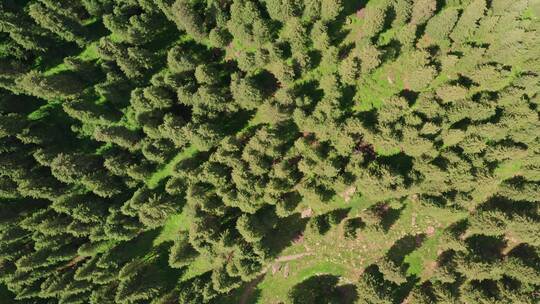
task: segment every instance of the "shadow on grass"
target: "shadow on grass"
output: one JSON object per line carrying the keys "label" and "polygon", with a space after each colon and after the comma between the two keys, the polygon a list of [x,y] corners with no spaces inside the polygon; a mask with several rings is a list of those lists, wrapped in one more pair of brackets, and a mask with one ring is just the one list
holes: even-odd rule
{"label": "shadow on grass", "polygon": [[389,259],[398,265],[402,264],[403,260],[404,260],[405,256],[409,254],[421,246],[426,237],[426,234],[419,234],[417,235],[407,235],[396,241],[388,251],[387,256]]}
{"label": "shadow on grass", "polygon": [[388,232],[390,229],[399,218],[401,214],[405,207],[403,206],[402,208],[398,209],[390,208],[386,211],[384,213],[381,220],[381,225],[384,231]]}
{"label": "shadow on grass", "polygon": [[350,238],[352,239],[357,237],[358,230],[364,229],[366,227],[366,223],[359,217],[355,217],[357,218],[351,218],[346,220],[344,224],[344,235],[346,238]]}
{"label": "shadow on grass", "polygon": [[311,229],[315,230],[318,233],[322,235],[328,232],[332,226],[340,224],[347,216],[351,208],[343,208],[341,209],[337,209],[321,215],[316,216],[310,219],[310,223]]}
{"label": "shadow on grass", "polygon": [[293,240],[304,231],[308,219],[301,218],[299,214],[295,214],[285,218],[280,218],[278,222],[275,226],[276,228],[269,232],[266,237],[262,240],[263,245],[269,249],[270,255],[276,256],[283,250],[290,245]]}
{"label": "shadow on grass", "polygon": [[325,304],[329,303],[342,304],[351,304],[356,302],[358,296],[355,285],[350,284],[342,285],[338,285],[340,277],[332,275],[325,274],[311,277],[294,286],[289,293],[289,297],[292,304]]}

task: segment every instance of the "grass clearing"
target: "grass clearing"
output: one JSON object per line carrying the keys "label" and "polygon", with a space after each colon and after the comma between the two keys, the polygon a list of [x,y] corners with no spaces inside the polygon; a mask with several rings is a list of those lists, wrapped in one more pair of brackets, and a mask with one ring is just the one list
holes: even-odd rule
{"label": "grass clearing", "polygon": [[153,174],[147,181],[147,186],[151,189],[156,188],[162,180],[172,175],[175,166],[181,161],[190,157],[194,156],[198,151],[195,147],[189,146],[183,150],[172,159]]}
{"label": "grass clearing", "polygon": [[52,101],[40,107],[34,111],[28,114],[27,117],[29,120],[33,120],[33,121],[41,119],[48,116],[55,108],[60,107],[61,107],[61,101],[56,100],[58,101]]}
{"label": "grass clearing", "polygon": [[494,173],[496,177],[501,178],[499,179],[504,180],[510,178],[519,173],[520,169],[521,171],[522,164],[520,160],[509,160],[504,162],[496,168]]}
{"label": "grass clearing", "polygon": [[[76,58],[80,59],[83,61],[89,61],[96,60],[99,58],[98,47],[98,42],[94,42],[89,44],[86,48],[82,50],[82,52],[77,55]],[[45,76],[49,76],[60,73],[65,71],[69,71],[70,69],[65,63],[61,63],[43,72],[44,77]]]}
{"label": "grass clearing", "polygon": [[436,260],[438,255],[437,252],[438,247],[442,235],[442,231],[438,231],[434,236],[429,238],[423,243],[421,247],[416,250],[405,257],[404,262],[409,265],[405,274],[416,276],[421,278],[429,274],[425,273],[427,269],[425,266],[427,266],[426,263],[432,262]]}
{"label": "grass clearing", "polygon": [[205,273],[213,269],[214,267],[214,259],[208,256],[204,255],[200,255],[191,263],[190,263],[185,273],[182,275],[181,280],[183,281],[188,280],[197,276]]}
{"label": "grass clearing", "polygon": [[190,223],[185,211],[180,212],[169,217],[162,228],[160,233],[154,241],[154,246],[157,246],[164,242],[169,241],[173,241],[177,236],[180,231],[186,231],[189,229]]}
{"label": "grass clearing", "polygon": [[[380,227],[367,227],[358,230],[356,238],[344,237],[343,224],[335,225],[327,232],[322,235],[306,230],[303,243],[291,245],[283,251],[282,255],[288,255],[308,252],[312,254],[299,259],[282,264],[282,269],[287,263],[289,275],[286,279],[281,271],[273,275],[269,272],[258,286],[260,293],[257,303],[278,303],[282,301],[287,301],[287,293],[296,284],[314,275],[321,274],[332,274],[341,276],[342,282],[356,282],[364,269],[386,255],[403,256],[403,263],[406,267],[408,275],[417,276],[423,280],[431,277],[429,266],[436,260],[442,231],[451,224],[463,218],[467,213],[451,210],[430,205],[424,205],[415,201],[407,200],[402,203],[398,216],[389,226],[387,230]],[[348,218],[354,218],[362,215],[362,210],[378,202],[356,194],[347,204],[339,195],[325,208],[315,205],[314,210],[315,214],[328,212],[334,209],[350,207]],[[397,246],[400,240],[407,238],[413,238],[424,235],[425,239],[409,252]]]}
{"label": "grass clearing", "polygon": [[[281,263],[281,269],[273,275],[271,271],[267,272],[262,282],[258,285],[259,297],[256,303],[264,304],[265,303],[274,303],[287,302],[288,293],[292,287],[313,276],[321,274],[330,274],[340,276],[344,274],[345,269],[342,265],[331,262],[317,261],[310,256],[306,256],[297,260],[284,263]],[[288,267],[288,275],[284,276],[285,267]]]}

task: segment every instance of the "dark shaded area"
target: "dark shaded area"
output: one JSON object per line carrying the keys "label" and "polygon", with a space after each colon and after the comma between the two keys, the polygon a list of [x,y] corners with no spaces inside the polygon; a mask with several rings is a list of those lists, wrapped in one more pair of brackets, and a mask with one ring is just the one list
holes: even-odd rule
{"label": "dark shaded area", "polygon": [[343,219],[347,217],[347,215],[351,208],[343,208],[341,209],[337,209],[324,214],[323,214],[310,218],[309,223],[310,228],[315,230],[318,234],[325,234],[329,231],[331,227],[339,224]]}
{"label": "dark shaded area", "polygon": [[426,234],[420,234],[416,235],[407,235],[396,241],[390,248],[387,253],[387,257],[397,265],[401,265],[406,255],[410,254],[410,253],[421,246],[426,237]]}
{"label": "dark shaded area", "polygon": [[399,94],[399,96],[404,98],[408,101],[409,105],[410,106],[414,105],[419,94],[420,93],[407,89],[403,89]]}
{"label": "dark shaded area", "polygon": [[404,205],[403,207],[402,207],[398,209],[393,208],[389,208],[386,210],[382,216],[381,220],[381,224],[384,231],[388,232],[390,229],[399,218],[401,214],[405,207]]}
{"label": "dark shaded area", "polygon": [[344,233],[345,237],[350,238],[356,238],[357,236],[358,230],[365,228],[366,226],[365,222],[359,217],[355,218],[350,218],[345,221],[344,226]]}
{"label": "dark shaded area", "polygon": [[400,173],[401,175],[406,176],[409,171],[413,168],[413,163],[414,157],[409,156],[402,152],[388,156],[378,156],[377,158],[380,162],[385,164],[389,167]]}
{"label": "dark shaded area", "polygon": [[289,298],[292,304],[354,304],[358,296],[355,286],[351,284],[343,285],[338,285],[339,280],[339,276],[324,274],[326,275],[321,275],[313,276],[294,286],[289,292]]}
{"label": "dark shaded area", "polygon": [[274,229],[267,232],[267,236],[261,241],[261,245],[269,249],[269,253],[273,256],[276,256],[292,242],[298,235],[298,233],[304,231],[308,219],[302,219],[299,214],[295,214],[288,217],[279,219]]}
{"label": "dark shaded area", "polygon": [[499,236],[474,235],[464,240],[472,252],[471,253],[474,258],[479,259],[486,262],[493,261],[498,261],[502,256],[502,251],[506,246],[507,243],[503,236]]}
{"label": "dark shaded area", "polygon": [[[7,288],[4,284],[0,284],[0,299],[2,299],[2,303],[5,304],[16,304],[21,302],[15,300],[16,295],[7,289]],[[41,301],[36,302],[36,304],[42,303],[46,303],[48,301],[44,300],[39,300]]]}

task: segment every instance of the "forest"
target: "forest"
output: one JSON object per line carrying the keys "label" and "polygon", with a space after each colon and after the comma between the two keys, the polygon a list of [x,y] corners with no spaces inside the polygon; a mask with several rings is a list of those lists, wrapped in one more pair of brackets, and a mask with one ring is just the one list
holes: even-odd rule
{"label": "forest", "polygon": [[15,304],[510,304],[540,304],[540,0],[0,0],[0,304]]}

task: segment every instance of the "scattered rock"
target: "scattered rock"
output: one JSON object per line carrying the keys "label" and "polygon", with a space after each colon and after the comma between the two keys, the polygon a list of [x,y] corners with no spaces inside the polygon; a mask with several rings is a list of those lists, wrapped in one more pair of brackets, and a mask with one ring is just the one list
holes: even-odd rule
{"label": "scattered rock", "polygon": [[365,17],[365,8],[363,8],[361,9],[356,12],[356,16],[361,19]]}
{"label": "scattered rock", "polygon": [[415,241],[417,246],[420,246],[422,244],[423,240],[422,236],[419,234],[417,235],[416,236]]}
{"label": "scattered rock", "polygon": [[313,210],[310,208],[308,208],[304,210],[301,213],[301,218],[308,218],[312,216],[313,214]]}
{"label": "scattered rock", "polygon": [[343,198],[344,198],[345,202],[349,202],[356,191],[356,187],[355,186],[351,186],[347,188],[340,194]]}
{"label": "scattered rock", "polygon": [[272,275],[273,275],[281,269],[281,265],[277,263],[276,263],[272,265]]}
{"label": "scattered rock", "polygon": [[293,239],[292,243],[295,244],[299,244],[303,242],[304,240],[304,236],[302,232],[301,232]]}

